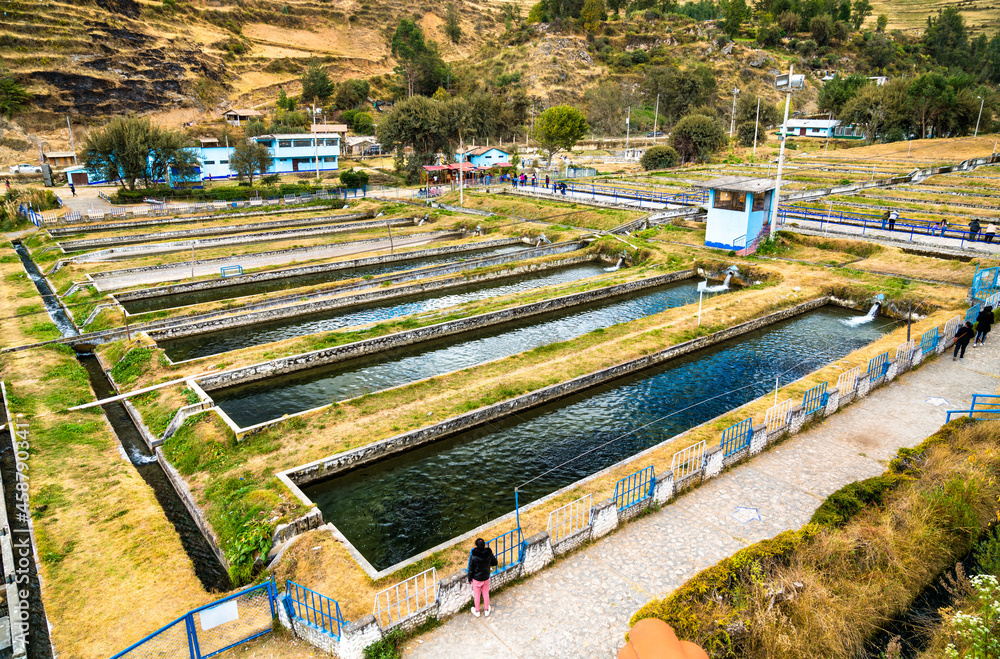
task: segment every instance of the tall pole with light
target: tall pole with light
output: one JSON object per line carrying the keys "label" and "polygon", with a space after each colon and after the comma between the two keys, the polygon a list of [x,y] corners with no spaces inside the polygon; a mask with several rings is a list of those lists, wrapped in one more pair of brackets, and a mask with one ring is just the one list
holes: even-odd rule
{"label": "tall pole with light", "polygon": [[[627,110],[626,125],[627,132],[626,137],[626,143],[625,147],[627,153],[629,145],[630,129],[630,105]],[[628,156],[626,152],[626,159]]]}
{"label": "tall pole with light", "polygon": [[758,97],[757,109],[756,113],[755,126],[755,131],[752,157],[755,161],[756,153],[756,145],[758,137],[759,125],[759,119],[761,99],[762,98]]}
{"label": "tall pole with light", "polygon": [[773,239],[776,231],[778,212],[785,146],[787,138],[787,125],[789,114],[791,93],[797,83],[792,72],[794,67],[790,65],[789,73],[787,78],[783,75],[777,76],[775,84],[778,90],[784,90],[786,94],[786,101],[780,139],[781,138],[775,186],[771,203],[769,238]]}
{"label": "tall pole with light", "polygon": [[978,137],[978,130],[980,123],[983,107],[985,101],[984,97],[977,96],[981,101],[981,105],[977,119],[977,122],[975,130],[974,137]]}
{"label": "tall pole with light", "polygon": [[732,138],[734,133],[735,125],[735,116],[737,97],[740,92],[738,88],[734,87],[733,92],[734,99],[733,104],[731,122],[730,138]]}
{"label": "tall pole with light", "polygon": [[655,147],[657,135],[658,110],[658,106],[660,95],[661,94],[657,94],[656,103],[654,113],[654,120],[653,143]]}

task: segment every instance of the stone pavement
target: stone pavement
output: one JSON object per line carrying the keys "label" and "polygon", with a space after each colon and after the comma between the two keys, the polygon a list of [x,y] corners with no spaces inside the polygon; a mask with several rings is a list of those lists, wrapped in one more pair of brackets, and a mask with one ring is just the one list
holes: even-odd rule
{"label": "stone pavement", "polygon": [[[524,582],[494,595],[492,617],[475,619],[466,611],[447,621],[441,628],[408,642],[406,659],[481,657],[485,659],[613,657],[624,641],[630,616],[650,599],[666,596],[692,576],[746,545],[804,525],[824,498],[847,483],[880,474],[900,446],[915,446],[939,428],[948,409],[968,409],[972,393],[994,393],[1000,385],[1000,339],[997,335],[988,348],[969,348],[963,361],[953,363],[950,350],[807,431],[751,459],[649,515],[625,525],[615,533],[559,561]],[[734,517],[737,507],[749,509],[741,518]]]}

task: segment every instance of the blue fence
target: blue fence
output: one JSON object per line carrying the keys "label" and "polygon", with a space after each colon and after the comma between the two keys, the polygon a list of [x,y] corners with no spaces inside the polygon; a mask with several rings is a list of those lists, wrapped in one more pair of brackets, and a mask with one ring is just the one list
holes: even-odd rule
{"label": "blue fence", "polygon": [[748,418],[727,428],[722,434],[721,445],[724,451],[724,456],[728,457],[740,451],[749,446],[752,435],[752,419]]}
{"label": "blue fence", "polygon": [[232,265],[230,266],[224,266],[220,268],[221,276],[222,278],[226,278],[232,276],[242,275],[243,271],[242,266],[238,265]]}
{"label": "blue fence", "polygon": [[965,321],[971,322],[975,323],[978,316],[981,310],[981,304],[975,304],[970,307],[965,316]]}
{"label": "blue fence", "polygon": [[988,297],[1000,291],[1000,287],[998,287],[998,278],[1000,278],[1000,267],[985,268],[981,270],[977,265],[977,269],[973,279],[973,284],[971,290],[971,298],[985,301]]}
{"label": "blue fence", "polygon": [[[971,420],[974,414],[978,413],[993,414],[1000,414],[1000,402],[989,402],[980,404],[979,400],[989,400],[1000,401],[1000,395],[986,394],[974,394],[973,397],[971,408],[967,410],[951,410],[947,412],[946,423],[951,420],[952,415],[967,415]],[[987,405],[991,407],[984,407],[981,405]]]}
{"label": "blue fence", "polygon": [[921,353],[926,354],[936,349],[939,339],[939,327],[934,327],[924,332],[921,338]]}
{"label": "blue fence", "polygon": [[112,659],[126,658],[130,659],[170,657],[181,657],[193,659],[207,659],[270,632],[276,612],[276,592],[275,583],[271,580],[262,584],[247,588],[217,601],[189,612],[112,657]]}
{"label": "blue fence", "polygon": [[[679,193],[665,193],[635,188],[596,184],[582,183],[570,181],[555,181],[567,185],[567,192],[575,196],[588,195],[595,199],[599,196],[611,198],[615,203],[620,199],[630,199],[644,202],[685,205],[700,205],[706,203],[708,197],[707,190],[686,191]],[[537,187],[544,187],[544,182],[542,185]]]}
{"label": "blue fence", "polygon": [[519,565],[523,560],[524,545],[520,527],[489,540],[486,544],[493,552],[498,562],[493,574],[498,574]]}
{"label": "blue fence", "polygon": [[870,360],[867,374],[868,380],[873,380],[883,376],[887,372],[888,368],[889,353],[886,352]]}
{"label": "blue fence", "polygon": [[618,510],[624,510],[652,496],[655,483],[654,469],[651,465],[643,469],[621,479],[616,483],[614,501]]}
{"label": "blue fence", "polygon": [[942,228],[938,222],[918,220],[900,217],[893,222],[891,230],[888,220],[882,215],[843,211],[830,211],[793,205],[779,206],[779,226],[786,222],[795,220],[819,222],[821,226],[825,224],[834,224],[862,227],[862,235],[866,235],[868,229],[890,230],[894,233],[902,234],[912,241],[915,235],[931,235],[959,240],[962,246],[966,240],[975,242],[980,236],[972,236],[966,227],[962,226]]}
{"label": "blue fence", "polygon": [[290,618],[294,618],[339,640],[344,622],[338,602],[326,596],[288,580],[286,584],[285,608]]}
{"label": "blue fence", "polygon": [[804,395],[803,401],[802,405],[806,414],[811,413],[825,406],[827,401],[827,382],[824,382],[809,389]]}

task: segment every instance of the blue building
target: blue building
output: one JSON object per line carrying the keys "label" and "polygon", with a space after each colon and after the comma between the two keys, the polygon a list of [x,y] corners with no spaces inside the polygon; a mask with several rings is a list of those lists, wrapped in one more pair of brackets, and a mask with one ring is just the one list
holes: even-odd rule
{"label": "blue building", "polygon": [[455,159],[459,162],[467,162],[472,164],[478,168],[489,168],[494,166],[503,164],[509,166],[509,154],[501,149],[494,147],[470,147],[463,152],[455,153]]}
{"label": "blue building", "polygon": [[[841,120],[825,119],[789,119],[787,125],[789,136],[843,139],[864,139],[863,129],[852,125],[842,125]],[[781,135],[782,128],[779,124],[776,134]]]}
{"label": "blue building", "polygon": [[705,245],[712,247],[748,254],[755,252],[759,241],[769,229],[769,222],[775,184],[773,180],[767,179],[730,176],[715,179],[698,185],[709,190],[708,200]]}

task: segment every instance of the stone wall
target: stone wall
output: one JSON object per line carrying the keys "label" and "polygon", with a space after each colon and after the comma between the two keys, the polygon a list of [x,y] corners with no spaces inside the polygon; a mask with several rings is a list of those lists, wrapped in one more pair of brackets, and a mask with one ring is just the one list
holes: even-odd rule
{"label": "stone wall", "polygon": [[551,299],[428,326],[362,341],[291,356],[199,378],[196,382],[206,391],[223,388],[332,363],[421,342],[519,320],[579,305],[591,303],[691,278],[693,270],[685,270]]}

